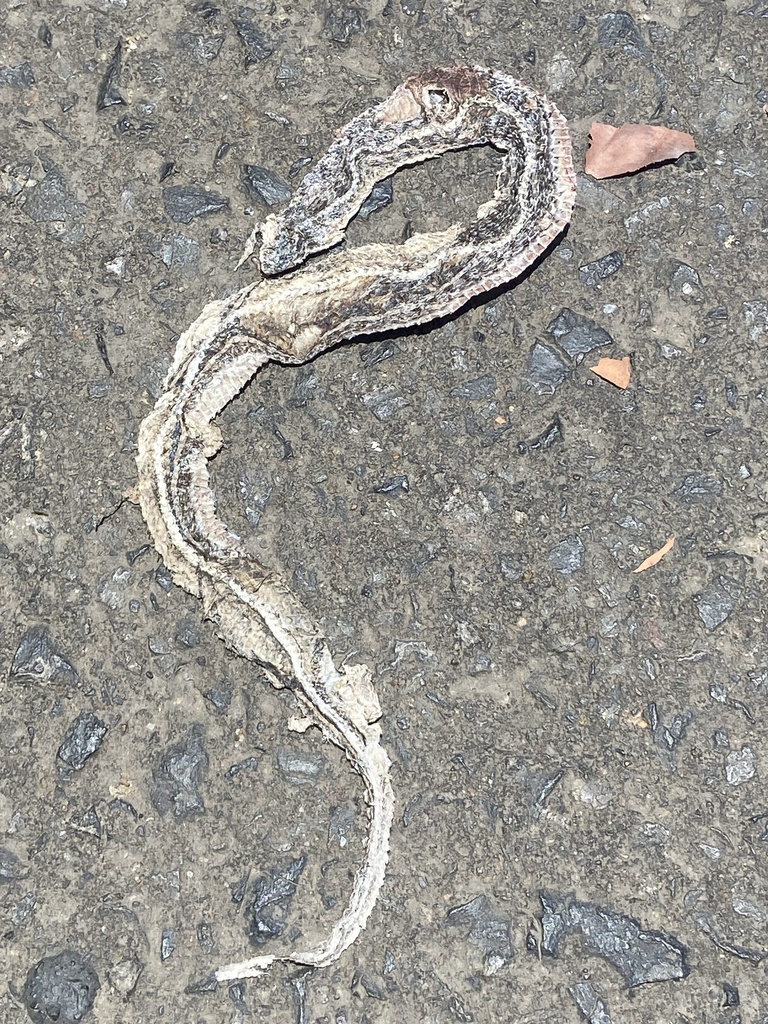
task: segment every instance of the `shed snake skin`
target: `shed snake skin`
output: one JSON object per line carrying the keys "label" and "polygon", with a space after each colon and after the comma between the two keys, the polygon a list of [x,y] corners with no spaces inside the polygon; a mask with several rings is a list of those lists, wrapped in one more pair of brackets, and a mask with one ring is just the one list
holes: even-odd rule
{"label": "shed snake skin", "polygon": [[[218,969],[218,981],[255,976],[277,961],[322,968],[338,958],[365,926],[384,880],[394,806],[389,759],[381,743],[380,707],[367,666],[337,668],[321,630],[283,581],[255,561],[241,540],[217,516],[207,465],[224,443],[215,418],[267,362],[300,365],[340,342],[375,332],[401,330],[453,314],[474,297],[515,279],[544,253],[570,220],[575,194],[570,138],[563,115],[543,96],[505,74],[480,67],[435,68],[410,77],[384,101],[353,118],[303,180],[287,207],[261,225],[260,266],[267,277],[209,305],[180,337],[162,396],[141,425],[137,456],[139,501],[157,550],[178,585],[202,600],[204,611],[229,649],[259,664],[276,687],[289,686],[306,717],[289,724],[299,731],[316,724],[327,739],[340,747],[364,781],[370,817],[366,857],[357,874],[348,906],[326,940],[310,948],[260,956]],[[400,244],[369,244],[350,250],[339,248],[301,267],[307,257],[336,245],[373,185],[401,168],[454,150],[487,144],[504,154],[495,192],[469,224],[412,236]]]}

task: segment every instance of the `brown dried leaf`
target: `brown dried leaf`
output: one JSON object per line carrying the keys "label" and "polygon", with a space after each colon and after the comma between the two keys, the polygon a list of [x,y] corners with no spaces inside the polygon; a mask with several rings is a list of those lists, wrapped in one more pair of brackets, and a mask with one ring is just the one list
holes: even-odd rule
{"label": "brown dried leaf", "polygon": [[631,357],[627,355],[619,359],[603,357],[599,359],[598,363],[590,368],[592,372],[621,389],[626,389],[630,383],[631,375]]}
{"label": "brown dried leaf", "polygon": [[595,121],[590,127],[591,144],[585,159],[585,172],[595,178],[601,179],[630,173],[654,164],[676,159],[684,153],[696,151],[695,141],[691,135],[660,126],[625,124],[618,128]]}
{"label": "brown dried leaf", "polygon": [[642,572],[655,565],[675,546],[675,537],[670,537],[662,547],[648,557],[637,567],[632,571],[636,573]]}

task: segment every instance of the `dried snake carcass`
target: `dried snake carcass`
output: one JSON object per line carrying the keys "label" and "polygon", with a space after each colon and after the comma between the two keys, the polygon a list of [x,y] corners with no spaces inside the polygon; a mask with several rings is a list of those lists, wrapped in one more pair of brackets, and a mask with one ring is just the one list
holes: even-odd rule
{"label": "dried snake carcass", "polygon": [[[341,747],[364,781],[371,815],[365,862],[358,871],[348,907],[328,938],[317,945],[279,956],[264,955],[219,969],[219,981],[255,975],[278,960],[319,967],[331,963],[354,941],[368,919],[384,879],[394,804],[387,755],[381,744],[380,706],[366,666],[336,667],[321,631],[284,582],[255,562],[240,539],[217,517],[207,464],[223,444],[215,418],[266,362],[300,364],[342,341],[375,332],[403,329],[454,313],[475,296],[514,279],[544,253],[570,219],[575,191],[569,134],[563,116],[546,98],[505,74],[479,67],[431,69],[407,79],[389,98],[352,119],[305,178],[287,207],[261,225],[260,264],[267,278],[208,305],[180,338],[162,397],[141,425],[137,460],[141,508],[158,550],[176,583],[200,599],[223,640],[235,652],[262,665],[276,686],[290,685],[306,717],[295,726],[318,725],[328,739]],[[455,149],[489,144],[505,155],[494,194],[471,223],[414,235],[401,244],[370,244],[350,250],[337,249],[301,268],[306,257],[336,245],[374,183],[403,167]]]}

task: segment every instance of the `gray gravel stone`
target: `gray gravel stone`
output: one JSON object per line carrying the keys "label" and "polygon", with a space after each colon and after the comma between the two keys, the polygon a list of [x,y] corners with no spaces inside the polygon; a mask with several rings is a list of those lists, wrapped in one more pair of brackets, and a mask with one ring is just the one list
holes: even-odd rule
{"label": "gray gravel stone", "polygon": [[585,284],[593,286],[617,273],[623,267],[623,259],[619,251],[613,251],[598,259],[590,262],[579,267],[579,278]]}
{"label": "gray gravel stone", "polygon": [[497,389],[497,379],[491,374],[485,374],[480,377],[457,386],[451,389],[450,394],[453,397],[460,397],[467,398],[471,400],[479,400],[493,397]]}
{"label": "gray gravel stone", "polygon": [[198,217],[221,211],[229,207],[229,201],[226,197],[197,185],[174,185],[164,188],[162,194],[163,204],[166,214],[174,221],[188,224]]}
{"label": "gray gravel stone", "polygon": [[17,88],[28,88],[32,86],[37,82],[31,65],[29,61],[25,61],[13,67],[0,69],[0,84],[7,85]]}
{"label": "gray gravel stone", "polygon": [[275,173],[267,168],[251,164],[247,164],[243,166],[244,183],[249,196],[253,199],[268,207],[281,205],[289,200],[292,193],[290,187]]}
{"label": "gray gravel stone", "polygon": [[568,367],[555,350],[542,343],[536,342],[531,350],[526,367],[525,376],[526,387],[541,395],[550,394],[557,390],[566,380],[568,373]]}
{"label": "gray gravel stone", "polygon": [[327,762],[323,755],[300,749],[286,748],[280,748],[277,752],[277,762],[279,771],[285,780],[293,785],[312,785],[316,783],[325,769]]}
{"label": "gray gravel stone", "polygon": [[593,321],[570,309],[566,308],[549,324],[547,330],[569,356],[573,358],[585,354],[602,347],[613,344],[613,339],[608,332]]}
{"label": "gray gravel stone", "polygon": [[726,780],[730,786],[737,786],[755,777],[757,773],[756,756],[751,747],[746,746],[737,751],[733,751],[726,756],[725,766]]}
{"label": "gray gravel stone", "polygon": [[566,538],[549,550],[548,559],[551,568],[557,572],[567,576],[582,569],[585,561],[585,549],[582,541],[578,536],[574,535]]}
{"label": "gray gravel stone", "polygon": [[711,587],[695,595],[694,599],[699,616],[707,629],[713,630],[725,622],[733,611],[742,593],[741,587],[723,575],[719,575]]}
{"label": "gray gravel stone", "polygon": [[232,20],[245,51],[244,63],[246,68],[267,60],[279,46],[279,41],[272,39],[256,24],[259,17],[255,11],[245,6],[239,6]]}
{"label": "gray gravel stone", "polygon": [[33,1024],[77,1024],[89,1015],[100,986],[98,976],[88,961],[76,951],[65,950],[57,954],[43,958],[29,971],[22,994],[22,1000]]}
{"label": "gray gravel stone", "polygon": [[700,504],[712,504],[722,491],[722,481],[716,477],[700,473],[695,473],[686,476],[674,493],[680,502],[687,505]]}
{"label": "gray gravel stone", "polygon": [[81,712],[68,728],[63,742],[58,751],[58,755],[62,762],[77,771],[81,770],[85,765],[90,757],[99,749],[108,731],[107,725],[92,712]]}

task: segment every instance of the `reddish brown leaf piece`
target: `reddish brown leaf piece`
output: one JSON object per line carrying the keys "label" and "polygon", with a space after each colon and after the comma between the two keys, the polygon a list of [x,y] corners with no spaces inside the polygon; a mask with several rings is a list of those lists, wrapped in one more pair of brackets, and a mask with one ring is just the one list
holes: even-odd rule
{"label": "reddish brown leaf piece", "polygon": [[618,128],[595,121],[590,127],[591,144],[586,156],[585,172],[595,178],[601,179],[630,173],[654,164],[676,159],[684,153],[696,151],[695,139],[689,134],[658,126],[631,124],[625,124]]}
{"label": "reddish brown leaf piece", "polygon": [[631,357],[627,355],[619,359],[602,357],[595,366],[590,367],[592,372],[621,389],[626,389],[630,383],[631,375]]}
{"label": "reddish brown leaf piece", "polygon": [[662,547],[648,557],[638,566],[632,571],[635,573],[640,573],[657,564],[675,545],[675,538],[671,536]]}

